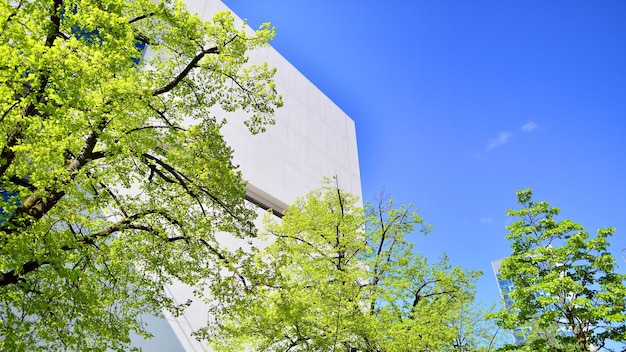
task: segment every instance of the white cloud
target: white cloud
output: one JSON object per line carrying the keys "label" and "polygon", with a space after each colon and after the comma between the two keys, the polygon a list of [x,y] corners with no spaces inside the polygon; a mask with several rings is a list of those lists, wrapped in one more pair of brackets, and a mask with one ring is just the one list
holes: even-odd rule
{"label": "white cloud", "polygon": [[490,149],[500,146],[508,142],[508,141],[512,135],[510,132],[506,131],[507,132],[500,132],[495,138],[491,139],[487,145],[487,148]]}
{"label": "white cloud", "polygon": [[494,220],[490,217],[484,217],[480,218],[480,220],[482,223],[492,223],[493,221]]}
{"label": "white cloud", "polygon": [[523,125],[522,125],[520,129],[525,132],[530,132],[538,128],[540,126],[534,122],[531,121],[527,123]]}

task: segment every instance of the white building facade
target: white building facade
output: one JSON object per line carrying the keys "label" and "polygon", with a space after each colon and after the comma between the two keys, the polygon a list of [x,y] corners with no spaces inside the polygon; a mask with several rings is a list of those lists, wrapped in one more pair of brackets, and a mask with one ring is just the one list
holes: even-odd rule
{"label": "white building facade", "polygon": [[[248,197],[273,209],[282,211],[298,197],[306,195],[310,191],[320,187],[323,177],[337,176],[339,186],[349,192],[361,196],[361,188],[355,126],[354,121],[339,108],[273,48],[269,47],[249,52],[250,62],[257,63],[266,62],[277,69],[275,80],[278,92],[283,96],[284,106],[275,112],[276,125],[268,127],[266,132],[253,136],[241,122],[245,117],[238,118],[237,113],[228,114],[228,123],[222,130],[227,141],[234,151],[234,163],[238,165],[248,183]],[[200,302],[194,302],[183,316],[176,318],[158,319],[150,317],[145,318],[148,328],[155,336],[152,340],[146,341],[137,340],[135,345],[142,347],[144,351],[195,351],[206,351],[207,347],[190,336],[192,332],[204,326],[208,318],[208,307]],[[189,10],[196,13],[204,20],[211,19],[215,12],[230,11],[220,0],[186,0]],[[171,296],[179,303],[193,297],[192,289],[183,285],[174,285],[167,288]]]}

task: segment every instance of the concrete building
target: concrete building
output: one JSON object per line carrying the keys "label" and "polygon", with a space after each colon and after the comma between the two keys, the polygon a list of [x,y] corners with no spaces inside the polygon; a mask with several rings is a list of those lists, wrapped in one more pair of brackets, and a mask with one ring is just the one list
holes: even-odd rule
{"label": "concrete building", "polygon": [[[229,115],[229,122],[223,131],[227,141],[234,151],[234,162],[239,165],[245,179],[249,182],[248,195],[250,200],[281,211],[297,198],[320,186],[323,177],[337,176],[340,187],[356,195],[361,196],[361,189],[355,127],[354,121],[340,109],[273,48],[263,48],[250,53],[250,62],[268,62],[270,66],[278,68],[275,80],[279,92],[283,95],[284,107],[275,112],[276,125],[268,127],[266,132],[255,136],[251,135],[236,113]],[[204,351],[207,347],[190,337],[191,332],[205,325],[208,318],[208,307],[200,302],[195,302],[182,317],[162,319],[145,317],[149,329],[156,337],[149,341],[136,340],[136,344],[146,351]],[[203,19],[210,19],[215,12],[229,10],[220,0],[186,0],[189,10],[198,14]],[[174,285],[166,289],[177,302],[183,302],[192,296],[192,289],[183,285]]]}

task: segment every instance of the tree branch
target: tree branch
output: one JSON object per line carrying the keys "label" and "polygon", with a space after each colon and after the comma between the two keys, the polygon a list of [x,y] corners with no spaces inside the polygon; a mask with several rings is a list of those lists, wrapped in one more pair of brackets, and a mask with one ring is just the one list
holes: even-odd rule
{"label": "tree branch", "polygon": [[[61,24],[60,11],[64,0],[54,0],[52,12],[50,18],[52,25],[50,28],[46,38],[45,45],[49,48],[53,46],[55,40],[60,32],[60,22]],[[15,156],[15,155],[11,148],[18,143],[21,136],[21,132],[17,131],[12,133],[8,136],[7,141],[0,154],[0,158],[5,162],[0,165],[0,175],[1,177],[11,164]],[[44,74],[40,81],[40,86],[38,92],[38,97],[34,101],[39,101],[47,86],[48,80],[48,76]],[[31,103],[23,109],[22,114],[24,116],[31,116],[38,112],[33,102]],[[20,102],[20,98],[3,114],[2,119],[8,114],[10,110]],[[32,93],[29,88],[25,95]]]}
{"label": "tree branch", "polygon": [[34,192],[38,189],[33,185],[28,181],[28,180],[24,178],[20,178],[15,176],[8,177],[10,182],[16,185],[24,187],[28,189],[32,192]]}
{"label": "tree branch", "polygon": [[156,14],[153,12],[147,14],[141,15],[130,20],[129,20],[128,24],[132,24],[133,23],[144,19],[150,17],[154,16]]}
{"label": "tree branch", "polygon": [[0,176],[2,176],[10,166],[15,157],[15,153],[11,148],[17,144],[22,133],[17,132],[13,132],[8,136],[7,141],[5,145],[0,153]]}
{"label": "tree branch", "polygon": [[7,286],[11,284],[14,284],[19,282],[22,275],[26,274],[35,270],[41,266],[47,264],[47,262],[42,262],[32,261],[22,265],[21,274],[16,274],[15,270],[11,270],[0,275],[0,287]]}
{"label": "tree branch", "polygon": [[[66,193],[62,190],[49,190],[47,195],[44,197],[34,194],[28,197],[17,209],[11,219],[2,224],[1,229],[6,232],[9,226],[14,227],[19,227],[24,228],[34,221],[39,219],[45,215]],[[91,132],[77,156],[69,164],[66,169],[70,174],[70,180],[62,182],[67,183],[74,179],[78,171],[90,160],[91,154],[96,144],[100,134],[106,125],[107,121],[103,118],[98,125],[96,129]],[[23,218],[27,213],[30,217],[26,219],[24,223],[18,225],[15,219]]]}
{"label": "tree branch", "polygon": [[435,292],[423,295],[420,294],[421,290],[423,290],[427,285],[435,283],[441,281],[436,279],[434,280],[430,280],[425,282],[419,287],[415,293],[415,298],[413,302],[412,307],[415,308],[420,301],[424,298],[446,294],[450,294],[458,292],[457,290],[447,291]]}
{"label": "tree branch", "polygon": [[316,250],[318,250],[319,249],[309,242],[305,240],[295,236],[290,236],[282,235],[272,232],[270,233],[275,236],[275,237],[291,239],[302,242],[302,243],[306,244],[312,248]]}
{"label": "tree branch", "polygon": [[46,47],[53,47],[54,41],[58,36],[61,20],[60,15],[61,11],[61,7],[63,3],[63,0],[54,0],[53,7],[53,11],[50,18],[52,25],[47,36],[46,41]]}
{"label": "tree branch", "polygon": [[200,238],[199,241],[209,249],[209,251],[216,255],[218,258],[224,262],[224,264],[228,265],[229,269],[241,280],[246,290],[248,289],[248,285],[246,280],[244,276],[234,267],[233,263],[209,243],[204,239]]}
{"label": "tree branch", "polygon": [[147,153],[143,153],[141,156],[157,164],[170,173],[176,180],[176,182],[170,178],[166,176],[152,164],[149,166],[152,172],[156,173],[163,178],[166,182],[171,183],[178,183],[184,189],[186,193],[194,199],[200,208],[203,213],[206,214],[206,212],[202,203],[198,198],[197,194],[190,189],[188,185],[189,178],[188,178],[178,171],[173,167],[167,163],[156,157]]}
{"label": "tree branch", "polygon": [[183,128],[174,126],[143,126],[141,127],[137,127],[125,132],[125,134],[129,134],[135,132],[148,129],[168,129],[172,128],[181,131],[186,131]]}
{"label": "tree branch", "polygon": [[7,115],[21,102],[21,98],[19,98],[10,106],[7,109],[2,115],[0,118],[0,123],[2,123]]}
{"label": "tree branch", "polygon": [[[193,181],[188,177],[160,159],[154,156],[147,153],[141,155],[147,159],[148,159],[153,161],[166,170],[171,174],[189,195],[197,201],[204,211],[204,208],[202,204],[199,200],[197,194],[189,188],[188,183],[193,184]],[[234,219],[238,221],[241,221],[228,206],[210,192],[207,188],[200,185],[195,185],[197,189],[207,196],[214,202],[220,206],[224,211]]]}
{"label": "tree branch", "polygon": [[[161,210],[149,210],[135,214],[120,221],[100,231],[76,240],[76,244],[81,245],[94,245],[98,238],[109,236],[117,232],[129,229],[145,231],[154,231],[152,227],[145,225],[132,223],[148,215],[158,214],[175,225],[180,225],[175,219],[171,219],[168,214]],[[5,286],[19,282],[20,278],[26,274],[34,271],[40,267],[49,263],[45,258],[42,260],[33,260],[22,265],[18,275],[14,269],[0,275],[0,287]],[[78,246],[64,245],[60,249],[66,252],[80,248]],[[173,241],[167,238],[168,243]]]}
{"label": "tree branch", "polygon": [[189,74],[192,69],[196,67],[198,63],[205,55],[210,54],[215,54],[219,53],[219,49],[217,47],[213,47],[208,49],[204,49],[194,57],[180,73],[170,82],[166,85],[153,91],[152,95],[155,96],[168,92],[174,88]]}

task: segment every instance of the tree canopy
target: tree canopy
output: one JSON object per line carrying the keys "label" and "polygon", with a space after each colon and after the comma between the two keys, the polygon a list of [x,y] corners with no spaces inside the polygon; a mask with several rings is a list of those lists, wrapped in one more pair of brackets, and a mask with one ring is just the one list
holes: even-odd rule
{"label": "tree canopy", "polygon": [[271,242],[265,248],[257,250],[252,260],[257,268],[264,268],[250,291],[230,286],[228,292],[238,292],[230,302],[215,304],[212,312],[215,319],[203,332],[203,337],[212,342],[217,351],[449,351],[454,349],[459,326],[452,323],[458,320],[458,311],[473,300],[473,284],[479,273],[451,266],[445,256],[433,264],[414,251],[413,244],[405,238],[416,228],[426,232],[429,228],[409,206],[394,207],[390,199],[381,198],[379,203],[360,208],[358,198],[329,183],[294,202],[280,222],[268,218],[265,236]]}
{"label": "tree canopy", "polygon": [[14,351],[37,350],[128,350],[129,331],[146,334],[137,316],[141,313],[159,314],[163,308],[175,313],[182,309],[163,293],[163,285],[175,279],[191,285],[237,271],[233,254],[220,247],[216,233],[228,233],[239,238],[253,236],[254,211],[245,202],[245,185],[219,130],[226,123],[213,112],[243,110],[250,117],[244,122],[252,133],[262,132],[272,121],[273,110],[283,105],[273,83],[274,70],[265,65],[248,65],[246,51],[268,44],[275,32],[267,23],[252,34],[236,26],[230,13],[218,13],[208,22],[188,12],[180,0],[0,0],[0,185],[2,189],[0,229],[0,349]]}
{"label": "tree canopy", "polygon": [[508,329],[522,328],[524,346],[511,346],[514,350],[543,351],[591,351],[610,350],[609,341],[626,341],[626,275],[616,273],[616,260],[610,253],[608,240],[616,229],[612,228],[599,229],[595,237],[591,237],[581,225],[570,220],[556,220],[561,209],[553,207],[547,202],[536,202],[532,200],[532,191],[528,189],[517,193],[522,208],[508,211],[507,215],[520,219],[507,227],[513,251],[511,256],[503,260],[499,275],[503,279],[513,280],[514,288],[510,294],[511,306],[503,308],[497,315],[498,323]]}

